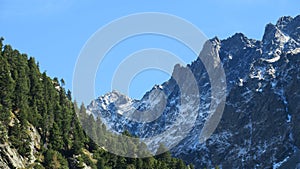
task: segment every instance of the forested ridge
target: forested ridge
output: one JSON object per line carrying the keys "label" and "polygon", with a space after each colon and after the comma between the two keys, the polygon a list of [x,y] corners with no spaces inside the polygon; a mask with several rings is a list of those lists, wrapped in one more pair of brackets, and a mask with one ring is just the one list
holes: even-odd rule
{"label": "forested ridge", "polygon": [[[106,130],[105,125],[98,125],[100,128],[94,125],[102,121],[95,120],[91,115],[85,114],[85,105],[79,106],[72,98],[71,92],[64,88],[65,83],[63,79],[53,78],[48,77],[46,72],[41,73],[37,62],[33,57],[29,57],[8,45],[3,44],[3,37],[0,42],[0,135],[0,145],[9,147],[16,150],[23,160],[24,168],[44,168],[48,169],[61,168],[90,168],[141,169],[145,169],[150,168],[161,169],[174,168],[178,169],[185,168],[192,168],[192,166],[187,166],[181,159],[172,158],[169,152],[154,157],[144,158],[126,158],[115,155],[106,151],[105,145],[98,146],[93,140],[89,138],[87,133],[83,130],[82,125],[89,125],[94,132],[101,132],[101,130]],[[10,168],[19,168],[11,163],[7,154],[3,153],[0,146],[0,155],[2,161]],[[110,136],[97,135],[99,137],[103,136],[109,142]],[[81,124],[76,113],[77,111],[81,120],[86,123]],[[122,134],[131,135],[126,132]],[[39,136],[33,136],[32,133]]]}

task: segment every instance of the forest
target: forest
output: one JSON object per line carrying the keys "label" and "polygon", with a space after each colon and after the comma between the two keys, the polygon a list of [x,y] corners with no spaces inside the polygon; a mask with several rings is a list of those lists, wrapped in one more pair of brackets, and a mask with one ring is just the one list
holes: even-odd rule
{"label": "forest", "polygon": [[[52,78],[47,75],[46,71],[40,72],[39,64],[34,58],[22,53],[8,45],[3,44],[5,38],[1,38],[0,43],[0,130],[0,145],[7,145],[16,150],[26,161],[26,168],[44,169],[67,168],[84,168],[89,167],[95,169],[106,169],[110,168],[115,169],[166,169],[171,168],[178,169],[193,168],[193,166],[185,164],[182,160],[173,158],[168,151],[157,156],[144,158],[129,158],[115,155],[106,150],[106,146],[111,142],[119,137],[113,137],[109,134],[102,133],[109,133],[100,119],[94,119],[92,115],[88,115],[85,111],[85,105],[76,103],[73,99],[70,90],[65,89],[65,80],[56,78]],[[38,142],[39,146],[31,147],[32,141],[31,132],[35,128],[39,137]],[[142,147],[144,153],[148,153],[143,143],[132,143],[138,153]],[[99,145],[96,140],[105,139],[107,144]],[[125,132],[121,134],[131,136],[130,132]],[[164,145],[160,145],[158,149],[164,149]],[[122,150],[122,143],[113,146],[119,146]],[[33,154],[35,161],[30,160]],[[83,128],[90,128],[90,130],[83,130]],[[93,140],[88,136],[94,136]]]}

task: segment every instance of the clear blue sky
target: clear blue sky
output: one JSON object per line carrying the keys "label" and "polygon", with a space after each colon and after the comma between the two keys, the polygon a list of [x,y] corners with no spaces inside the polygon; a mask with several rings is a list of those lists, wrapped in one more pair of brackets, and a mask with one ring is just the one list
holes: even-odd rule
{"label": "clear blue sky", "polygon": [[[0,36],[5,37],[5,43],[10,44],[22,52],[34,57],[40,62],[41,70],[46,70],[48,74],[52,77],[64,78],[66,82],[66,87],[72,90],[72,79],[75,63],[81,49],[85,43],[94,32],[111,21],[123,16],[140,12],[163,12],[179,16],[191,22],[201,29],[207,37],[211,38],[217,36],[222,39],[226,38],[237,32],[241,32],[250,38],[261,39],[266,24],[270,22],[275,23],[280,16],[288,15],[293,16],[300,14],[300,0],[209,0],[205,1],[194,0],[190,1],[162,0],[143,1],[139,0],[112,0],[104,2],[97,0],[76,1],[66,0],[50,0],[46,1],[34,0],[17,0],[13,1],[9,0],[0,0]],[[188,51],[175,42],[171,42],[167,39],[155,37],[144,37],[130,40],[116,47],[109,55],[105,61],[109,64],[119,62],[127,55],[137,50],[152,47],[162,48],[178,54],[182,56],[184,61],[188,63],[195,59]],[[149,71],[140,74],[133,80],[130,89],[130,96],[137,98],[141,97],[144,92],[149,89],[155,84],[163,83],[169,76],[159,71]],[[111,90],[110,88],[111,80],[115,67],[109,67],[102,66],[98,71],[96,82],[96,95],[101,95]],[[150,80],[145,79],[150,76]],[[152,43],[158,41],[161,43]]]}

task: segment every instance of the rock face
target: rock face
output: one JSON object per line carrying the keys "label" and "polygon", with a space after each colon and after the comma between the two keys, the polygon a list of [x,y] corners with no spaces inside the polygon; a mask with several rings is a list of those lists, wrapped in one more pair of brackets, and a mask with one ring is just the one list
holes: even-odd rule
{"label": "rock face", "polygon": [[[6,169],[13,168],[25,168],[34,163],[36,159],[36,157],[35,156],[40,149],[40,142],[41,138],[40,135],[37,130],[33,125],[29,124],[28,128],[28,132],[32,141],[30,143],[30,153],[26,158],[22,157],[9,141],[6,141],[2,144],[0,144],[0,168]],[[15,123],[19,123],[19,121],[14,115],[9,125],[13,126]]]}
{"label": "rock face", "polygon": [[[294,17],[281,17],[276,24],[267,24],[262,41],[249,39],[240,32],[227,39],[223,40],[216,38],[210,40],[214,50],[220,58],[224,68],[226,76],[227,88],[226,93],[227,97],[226,104],[221,121],[212,136],[204,143],[199,142],[199,136],[204,123],[209,114],[211,95],[211,86],[207,72],[199,58],[185,67],[175,66],[173,74],[181,74],[183,78],[185,69],[190,69],[196,78],[200,96],[199,111],[193,128],[185,138],[176,146],[171,149],[173,155],[183,159],[188,163],[192,163],[198,168],[211,168],[217,166],[224,168],[295,168],[299,168],[300,158],[299,152],[300,144],[300,66],[300,16]],[[88,110],[95,116],[100,116],[109,129],[119,132],[126,130],[137,136],[145,138],[157,135],[170,128],[169,126],[186,124],[187,119],[175,120],[180,115],[179,108],[183,107],[194,106],[195,103],[180,104],[180,91],[177,82],[172,78],[161,85],[154,86],[152,90],[146,93],[141,100],[133,100],[115,91],[102,96],[95,100],[88,106]],[[132,114],[135,110],[144,111],[151,114],[161,112],[160,116],[152,122],[142,123],[124,118],[125,114]],[[176,133],[168,138],[171,142]],[[160,142],[159,139],[147,145]],[[189,83],[183,79],[182,82],[188,85]]]}
{"label": "rock face", "polygon": [[20,156],[16,150],[11,148],[10,145],[5,144],[1,144],[0,147],[0,155],[1,153],[0,160],[0,168],[6,169],[15,168],[24,168],[25,166],[25,160]]}

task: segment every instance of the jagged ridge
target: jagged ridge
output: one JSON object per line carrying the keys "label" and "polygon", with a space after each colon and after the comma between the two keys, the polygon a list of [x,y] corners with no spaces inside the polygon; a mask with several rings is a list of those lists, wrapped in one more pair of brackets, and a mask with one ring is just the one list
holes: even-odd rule
{"label": "jagged ridge", "polygon": [[[276,168],[282,165],[295,166],[299,161],[293,159],[300,146],[299,135],[299,126],[295,122],[300,119],[300,108],[296,102],[300,103],[299,78],[300,68],[299,64],[300,50],[300,15],[294,18],[290,17],[281,17],[275,25],[270,23],[266,26],[262,41],[250,39],[240,32],[227,39],[223,40],[216,38],[210,40],[220,57],[227,77],[227,100],[223,117],[216,131],[206,143],[200,144],[198,138],[208,113],[210,98],[210,86],[207,73],[199,58],[185,68],[175,67],[173,74],[181,73],[183,69],[189,68],[194,74],[198,82],[201,99],[199,115],[195,126],[188,136],[177,146],[172,149],[173,154],[189,163],[193,163],[198,167],[206,167],[210,168],[218,165],[224,168],[266,168],[271,167]],[[104,122],[112,129],[119,132],[128,130],[135,135],[142,137],[150,137],[168,129],[178,115],[178,107],[180,91],[175,81],[171,79],[161,85],[156,86],[140,100],[132,100],[121,94],[115,99],[106,99],[110,96],[114,96],[114,92],[94,100],[87,108],[93,115],[103,117]],[[161,104],[160,99],[153,100],[152,95],[158,90],[163,91],[167,99],[166,107],[160,117],[151,123],[137,123],[128,120],[120,115],[132,109],[154,110],[156,106]],[[117,104],[119,109],[115,109]],[[122,109],[124,104],[126,108]]]}

